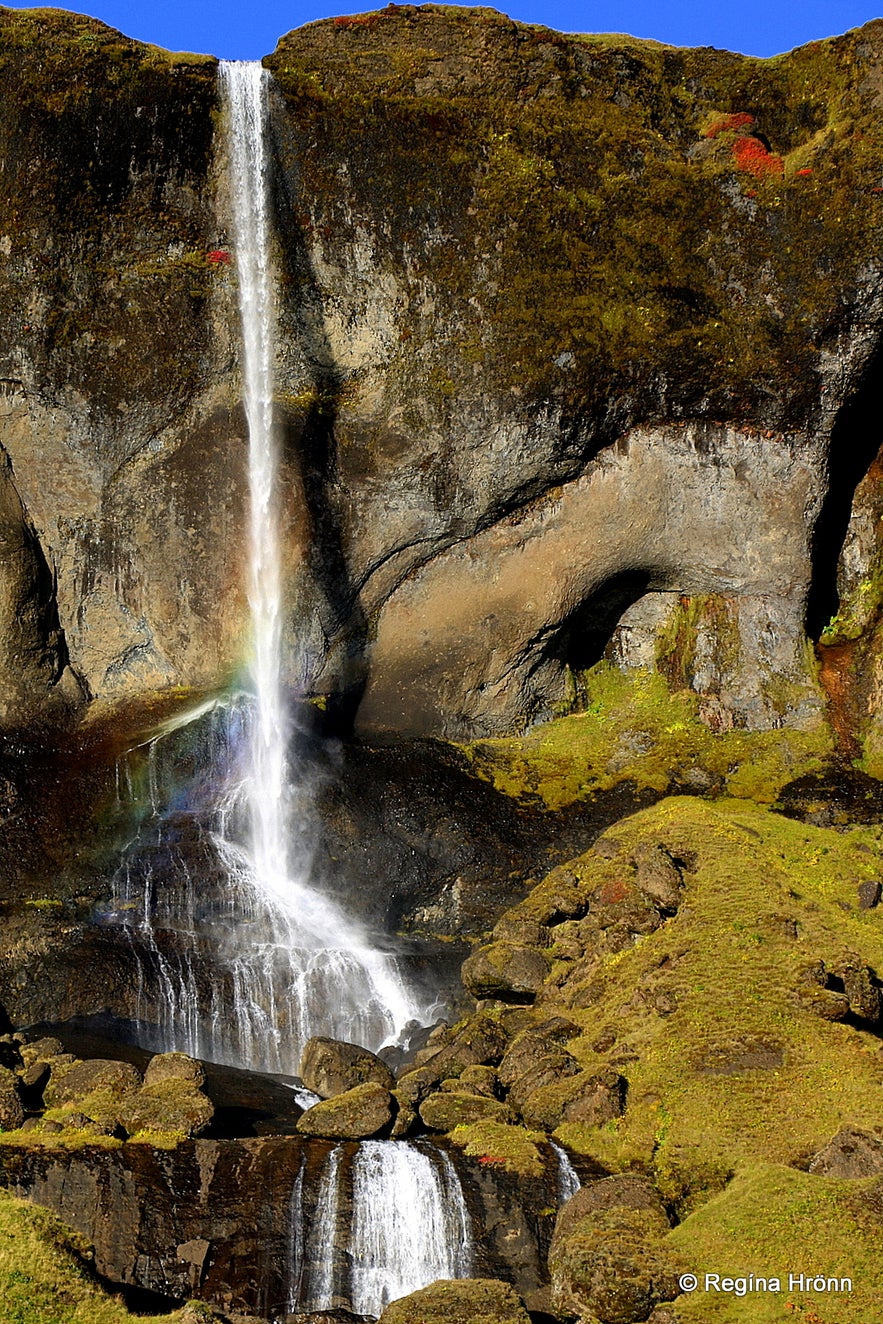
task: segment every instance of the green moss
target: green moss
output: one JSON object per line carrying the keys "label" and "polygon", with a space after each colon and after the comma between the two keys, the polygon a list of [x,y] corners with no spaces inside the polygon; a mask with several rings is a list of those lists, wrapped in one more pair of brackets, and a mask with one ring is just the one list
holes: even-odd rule
{"label": "green moss", "polygon": [[[146,1317],[131,1314],[119,1300],[107,1296],[93,1280],[88,1266],[89,1248],[85,1240],[48,1211],[0,1193],[0,1319],[6,1324],[146,1324]],[[166,1317],[170,1324],[193,1318],[193,1311],[187,1307]]]}
{"label": "green moss", "polygon": [[[666,1238],[666,1244],[679,1253],[703,1285],[706,1272],[732,1276],[756,1275],[781,1278],[782,1292],[751,1292],[741,1296],[700,1290],[678,1299],[677,1321],[718,1321],[722,1324],[772,1324],[790,1316],[796,1319],[863,1324],[878,1314],[883,1282],[879,1253],[879,1216],[870,1193],[878,1179],[856,1181],[819,1178],[783,1166],[756,1164],[743,1167],[724,1191],[690,1216]],[[851,1292],[789,1291],[789,1274],[851,1278]]]}
{"label": "green moss", "polygon": [[[883,973],[883,915],[856,908],[856,887],[862,880],[879,878],[883,861],[883,831],[879,826],[842,832],[805,826],[757,805],[730,799],[713,805],[678,796],[619,822],[611,834],[621,847],[615,859],[600,859],[591,852],[566,866],[582,888],[620,875],[639,842],[662,841],[674,854],[699,859],[678,914],[634,946],[600,960],[575,986],[548,987],[541,999],[544,1011],[559,1010],[582,1025],[585,1033],[567,1047],[587,1070],[613,1067],[628,1079],[628,1106],[622,1118],[597,1128],[570,1124],[557,1133],[570,1148],[617,1168],[640,1166],[651,1172],[667,1198],[687,1209],[722,1187],[740,1162],[796,1162],[815,1152],[846,1122],[871,1128],[879,1124],[878,1096],[883,1080],[878,1038],[854,1026],[826,1021],[812,1012],[801,996],[807,966],[823,960],[831,971],[857,959]],[[571,994],[594,985],[604,996],[570,1002]],[[610,1048],[597,1053],[591,1045],[612,1041]]]}
{"label": "green moss", "polygon": [[[494,382],[528,400],[555,398],[570,423],[600,439],[623,428],[623,411],[649,408],[661,371],[667,380],[666,417],[690,416],[700,394],[711,417],[790,427],[816,399],[824,336],[854,301],[862,270],[879,249],[883,134],[864,87],[874,76],[879,25],[766,61],[710,50],[685,50],[619,37],[570,37],[539,27],[518,26],[498,13],[427,5],[380,11],[346,23],[318,22],[286,36],[267,63],[295,112],[304,185],[312,198],[309,224],[352,226],[332,184],[335,162],[344,162],[357,213],[388,235],[398,278],[422,297],[429,279],[448,303],[445,319],[414,314],[396,371],[417,373],[422,351],[445,365],[444,378],[465,399]],[[783,171],[761,179],[741,167],[729,136],[703,137],[711,116],[748,114]],[[428,246],[413,239],[442,229],[446,242]],[[725,292],[728,279],[738,282],[738,301]],[[472,372],[476,354],[484,355],[484,372]],[[481,263],[462,260],[479,245]]]}
{"label": "green moss", "polygon": [[503,793],[517,798],[538,797],[553,810],[624,781],[664,792],[675,779],[690,782],[697,769],[721,779],[730,795],[772,803],[785,783],[802,774],[819,768],[834,749],[830,731],[822,721],[811,731],[778,730],[763,732],[729,731],[713,733],[698,720],[699,696],[685,689],[672,694],[663,675],[641,670],[625,673],[604,662],[585,674],[586,711],[541,725],[524,736],[485,740],[461,746],[473,770]]}
{"label": "green moss", "polygon": [[503,1168],[507,1172],[522,1176],[541,1177],[547,1167],[537,1144],[547,1138],[540,1132],[491,1120],[482,1120],[469,1125],[458,1126],[450,1134],[450,1139],[469,1155],[490,1166]]}

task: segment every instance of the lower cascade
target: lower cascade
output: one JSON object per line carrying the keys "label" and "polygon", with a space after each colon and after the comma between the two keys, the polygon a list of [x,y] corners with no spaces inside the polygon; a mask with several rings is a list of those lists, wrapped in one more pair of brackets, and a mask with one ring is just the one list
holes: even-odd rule
{"label": "lower cascade", "polygon": [[389,1303],[439,1279],[468,1278],[473,1270],[474,1248],[470,1218],[457,1172],[448,1154],[425,1141],[361,1141],[351,1158],[340,1144],[333,1148],[323,1169],[311,1229],[303,1234],[303,1169],[295,1180],[291,1205],[291,1257],[289,1267],[289,1310],[296,1312],[345,1309],[362,1316],[377,1317]]}

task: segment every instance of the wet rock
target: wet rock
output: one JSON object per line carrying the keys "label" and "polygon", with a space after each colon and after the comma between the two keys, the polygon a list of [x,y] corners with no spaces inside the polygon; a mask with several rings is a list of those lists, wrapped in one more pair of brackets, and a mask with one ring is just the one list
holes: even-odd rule
{"label": "wet rock", "polygon": [[645,896],[668,912],[676,911],[680,903],[683,886],[682,872],[666,848],[660,843],[640,847],[634,857],[636,868],[636,886]]}
{"label": "wet rock", "polygon": [[549,1257],[555,1305],[564,1313],[591,1317],[605,1324],[636,1324],[647,1319],[656,1305],[679,1296],[678,1268],[661,1240],[670,1228],[662,1202],[650,1183],[641,1178],[621,1176],[590,1183],[577,1192],[558,1214]]}
{"label": "wet rock", "polygon": [[442,1280],[387,1305],[380,1318],[379,1324],[480,1324],[530,1324],[529,1317],[520,1298],[511,1285],[493,1280],[467,1279],[463,1280]]}
{"label": "wet rock", "polygon": [[25,1114],[18,1079],[14,1072],[7,1067],[0,1066],[0,1130],[6,1131],[18,1129],[22,1124],[25,1118]]}
{"label": "wet rock", "polygon": [[205,1084],[205,1070],[199,1061],[181,1052],[170,1052],[154,1055],[146,1065],[144,1073],[144,1087],[150,1087],[171,1080],[187,1082],[197,1090]]}
{"label": "wet rock", "polygon": [[463,1092],[443,1092],[433,1093],[420,1105],[419,1112],[421,1119],[429,1129],[441,1132],[448,1132],[461,1125],[470,1125],[483,1119],[506,1123],[512,1120],[510,1109],[506,1104],[485,1095],[470,1094]]}
{"label": "wet rock", "polygon": [[369,1081],[314,1105],[303,1113],[297,1124],[297,1130],[303,1134],[330,1139],[360,1139],[375,1136],[393,1123],[395,1104],[392,1093],[377,1082]]}
{"label": "wet rock", "polygon": [[550,967],[547,957],[537,948],[522,946],[506,941],[498,941],[479,948],[465,961],[461,970],[461,978],[465,987],[477,998],[493,997],[520,1002],[533,1000],[549,973]]}
{"label": "wet rock", "polygon": [[883,1172],[883,1140],[880,1136],[859,1129],[846,1127],[842,1129],[811,1159],[808,1171],[814,1175],[847,1179],[866,1177]]}
{"label": "wet rock", "polygon": [[622,1115],[626,1103],[627,1081],[613,1069],[597,1074],[583,1071],[562,1081],[538,1088],[521,1103],[521,1115],[528,1126],[552,1131],[565,1122],[570,1122],[597,1125]]}
{"label": "wet rock", "polygon": [[375,1082],[390,1091],[395,1084],[393,1074],[387,1064],[374,1054],[357,1045],[324,1037],[314,1037],[307,1042],[302,1054],[299,1073],[306,1087],[324,1099],[341,1094],[367,1082]]}
{"label": "wet rock", "polygon": [[866,880],[859,885],[857,890],[859,910],[866,910],[873,909],[879,904],[881,896],[881,882],[872,880]]}

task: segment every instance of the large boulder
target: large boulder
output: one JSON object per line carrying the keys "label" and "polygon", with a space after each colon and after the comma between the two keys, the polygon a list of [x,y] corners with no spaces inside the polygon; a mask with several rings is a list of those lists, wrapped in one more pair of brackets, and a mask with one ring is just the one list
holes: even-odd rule
{"label": "large boulder", "polygon": [[529,1317],[520,1298],[510,1285],[493,1280],[477,1279],[440,1280],[387,1306],[380,1317],[379,1324],[530,1324]]}
{"label": "large boulder", "polygon": [[488,1096],[463,1092],[443,1091],[431,1095],[419,1106],[419,1116],[429,1129],[442,1132],[452,1131],[458,1125],[469,1125],[485,1119],[506,1123],[511,1120],[510,1109],[506,1104]]}
{"label": "large boulder", "polygon": [[144,1084],[143,1088],[123,1099],[116,1111],[118,1121],[130,1136],[145,1132],[157,1132],[189,1137],[201,1135],[207,1130],[214,1116],[214,1105],[195,1083],[193,1079],[174,1075],[165,1075]]}
{"label": "large boulder", "polygon": [[628,1082],[614,1070],[610,1069],[597,1073],[584,1070],[560,1080],[541,1086],[524,1098],[518,1090],[519,1108],[525,1123],[529,1126],[550,1131],[567,1122],[597,1125],[622,1115],[625,1107]]}
{"label": "large boulder", "polygon": [[391,1091],[395,1082],[391,1071],[385,1062],[370,1051],[357,1045],[324,1037],[318,1036],[310,1039],[305,1046],[301,1058],[299,1073],[306,1088],[326,1099],[343,1093],[361,1084],[372,1081]]}
{"label": "large boulder", "polygon": [[549,1257],[555,1305],[562,1313],[596,1320],[603,1324],[635,1324],[647,1320],[656,1305],[679,1296],[678,1267],[661,1240],[670,1228],[663,1204],[650,1183],[640,1177],[618,1176],[589,1184],[577,1192],[558,1214]]}
{"label": "large boulder", "polygon": [[418,1054],[419,1069],[425,1069],[434,1081],[439,1082],[444,1079],[459,1076],[467,1067],[479,1065],[496,1065],[502,1057],[508,1044],[508,1036],[502,1026],[488,1015],[478,1013],[456,1028],[446,1043],[438,1051]]}
{"label": "large boulder", "polygon": [[550,963],[541,949],[500,940],[477,949],[463,964],[461,974],[462,983],[476,998],[498,998],[509,1001],[522,1002],[532,1001],[550,973]]}
{"label": "large boulder", "polygon": [[314,1105],[303,1113],[297,1124],[297,1129],[301,1134],[330,1139],[347,1139],[356,1140],[375,1136],[391,1126],[395,1113],[395,1102],[391,1093],[377,1082],[369,1081]]}
{"label": "large boulder", "polygon": [[[101,1096],[104,1111],[111,1109],[126,1097],[140,1090],[142,1083],[141,1074],[135,1066],[129,1063],[108,1059],[91,1059],[71,1062],[53,1068],[44,1092],[45,1103],[48,1108],[56,1108],[74,1105],[84,1105],[95,1095]],[[89,1108],[84,1106],[83,1111],[90,1112]]]}
{"label": "large boulder", "polygon": [[201,1088],[205,1081],[205,1072],[201,1062],[181,1052],[169,1052],[155,1055],[147,1064],[144,1074],[144,1086],[149,1087],[158,1085],[171,1080],[188,1083],[195,1089]]}

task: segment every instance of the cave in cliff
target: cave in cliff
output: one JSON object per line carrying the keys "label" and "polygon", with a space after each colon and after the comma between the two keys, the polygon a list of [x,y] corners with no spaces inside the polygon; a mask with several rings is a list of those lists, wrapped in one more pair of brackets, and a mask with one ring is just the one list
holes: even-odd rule
{"label": "cave in cliff", "polygon": [[305,1324],[631,1324],[797,1317],[842,1324],[874,1319],[883,1285],[877,1247],[883,1161],[883,493],[880,368],[883,345],[883,20],[770,60],[620,37],[566,36],[495,12],[423,4],[308,24],[255,64],[165,52],[63,10],[0,10],[0,917],[0,1322],[118,1324],[127,1319]]}

